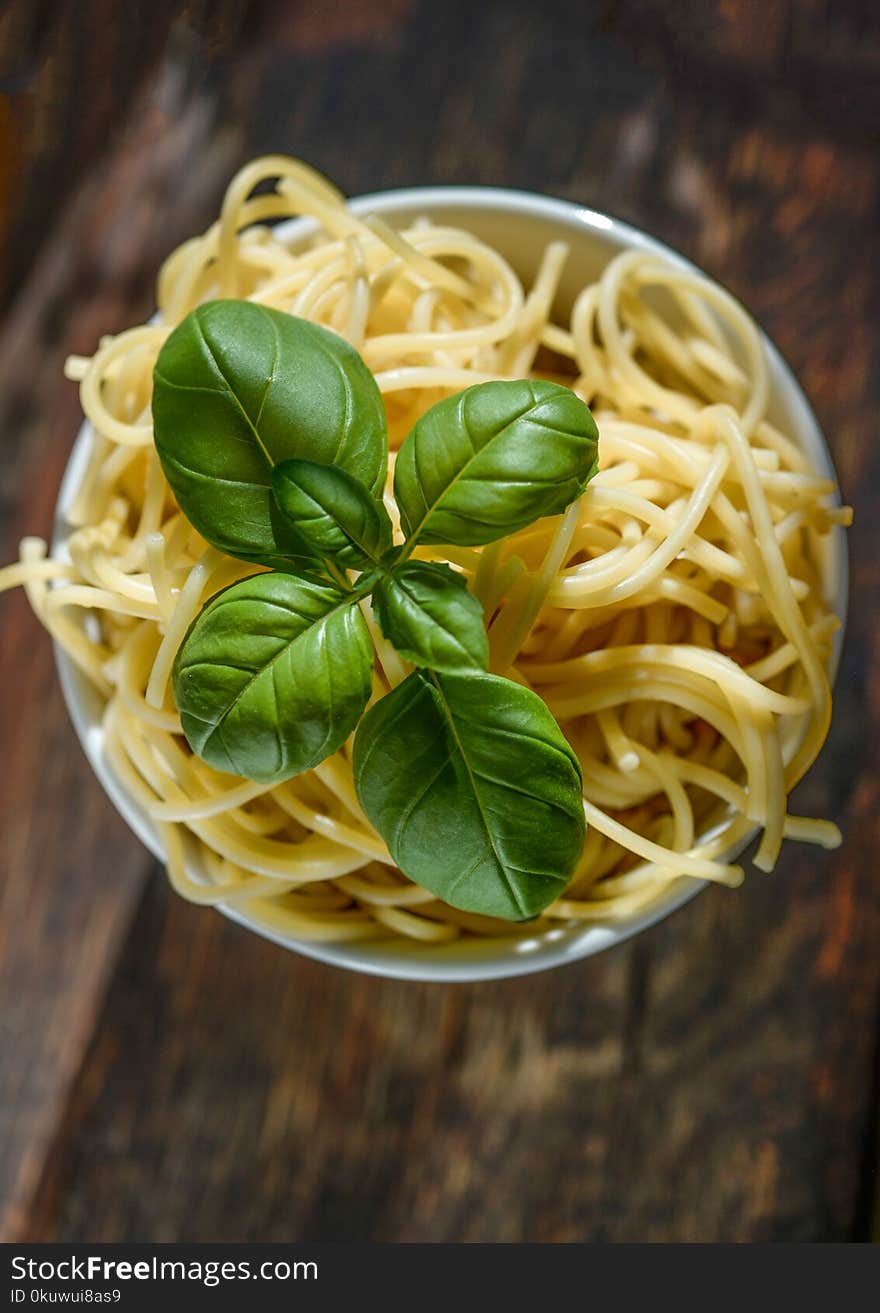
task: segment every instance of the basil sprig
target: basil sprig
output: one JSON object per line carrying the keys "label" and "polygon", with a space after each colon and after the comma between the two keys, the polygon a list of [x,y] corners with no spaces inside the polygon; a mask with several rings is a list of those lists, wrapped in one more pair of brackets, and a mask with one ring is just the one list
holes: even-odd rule
{"label": "basil sprig", "polygon": [[184,733],[193,750],[214,768],[265,783],[279,781],[315,766],[339,748],[358,723],[372,692],[373,648],[355,593],[345,592],[328,580],[279,571],[256,575],[220,592],[206,604],[179,650],[173,673],[174,693]]}
{"label": "basil sprig", "polygon": [[[182,728],[192,750],[216,769],[272,785],[313,767],[354,735],[354,781],[361,804],[403,873],[455,907],[511,920],[530,919],[559,897],[578,863],[585,832],[580,764],[543,701],[532,690],[486,671],[490,652],[481,609],[462,575],[447,565],[410,559],[418,544],[482,545],[566,509],[596,472],[598,435],[590,411],[571,390],[552,383],[522,379],[481,384],[436,404],[417,423],[397,454],[394,487],[406,541],[393,547],[391,522],[381,499],[387,472],[387,429],[377,383],[356,352],[334,334],[310,322],[246,302],[217,300],[194,310],[168,338],[155,365],[153,408],[156,448],[181,510],[207,541],[228,554],[273,568],[231,586],[210,599],[185,636],[174,665],[173,686]],[[373,689],[373,650],[363,610],[369,600],[383,635],[416,670],[364,713]]]}
{"label": "basil sprig", "polygon": [[531,918],[562,894],[581,849],[584,831],[580,765],[545,704],[531,691],[507,679],[484,673],[442,674],[420,669],[372,707],[361,722],[354,744],[354,777],[360,800],[373,824],[386,837],[392,857],[411,878],[455,906],[511,920]]}
{"label": "basil sprig", "polygon": [[439,671],[484,670],[488,664],[489,650],[482,609],[477,599],[469,590],[465,579],[445,564],[409,561],[382,575],[373,591],[372,604],[383,634],[403,657],[417,666]]}
{"label": "basil sprig", "polygon": [[276,466],[272,475],[272,488],[278,506],[296,528],[297,534],[318,555],[331,558],[341,565],[360,569],[377,562],[392,547],[392,528],[390,519],[382,503],[374,499],[362,483],[343,468],[294,458]]}
{"label": "basil sprig", "polygon": [[597,431],[585,404],[569,389],[550,382],[525,380],[477,385],[434,405],[416,424],[399,453],[395,466],[394,489],[404,531],[423,543],[481,545],[516,532],[541,517],[561,513],[581,492],[596,470]]}
{"label": "basil sprig", "polygon": [[282,568],[290,560],[311,560],[316,554],[280,510],[271,490],[273,466],[295,457],[338,467],[359,479],[376,495],[384,488],[387,470],[387,434],[382,398],[372,375],[355,350],[336,335],[318,325],[247,301],[214,301],[192,311],[168,337],[156,362],[152,403],[155,443],[168,481],[184,514],[207,541],[228,555]]}

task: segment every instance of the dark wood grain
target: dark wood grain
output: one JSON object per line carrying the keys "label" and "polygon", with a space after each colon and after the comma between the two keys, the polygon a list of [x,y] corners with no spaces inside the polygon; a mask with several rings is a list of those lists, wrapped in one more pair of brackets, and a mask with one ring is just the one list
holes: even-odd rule
{"label": "dark wood grain", "polygon": [[[614,953],[543,976],[482,986],[417,986],[358,977],[298,959],[174,897],[87,774],[60,704],[47,647],[21,599],[1,599],[0,646],[3,895],[0,1191],[7,1238],[117,1240],[827,1240],[865,1237],[874,1193],[880,1021],[880,901],[875,874],[880,831],[878,596],[880,545],[877,343],[878,282],[876,96],[868,87],[880,50],[867,8],[848,23],[824,4],[684,4],[555,2],[279,4],[189,7],[180,17],[156,5],[157,28],[139,54],[137,29],[95,2],[84,18],[91,72],[112,52],[129,74],[103,89],[107,134],[51,119],[42,158],[71,154],[63,210],[54,211],[12,92],[0,112],[0,139],[17,141],[15,217],[6,221],[6,267],[19,272],[0,340],[0,545],[8,557],[22,531],[47,532],[57,483],[77,422],[75,391],[59,377],[63,355],[146,315],[161,256],[214,215],[226,176],[250,154],[279,149],[308,158],[351,193],[419,182],[493,182],[569,196],[631,219],[684,251],[738,293],[775,337],[804,382],[831,444],[846,496],[855,504],[851,619],[831,736],[821,761],[798,791],[794,808],[836,817],[848,839],[838,854],[789,849],[772,877],[754,873],[740,892],[710,890],[668,922]],[[61,61],[74,59],[69,26],[19,28],[37,68],[47,39]],[[858,96],[840,92],[839,64],[852,48]]]}

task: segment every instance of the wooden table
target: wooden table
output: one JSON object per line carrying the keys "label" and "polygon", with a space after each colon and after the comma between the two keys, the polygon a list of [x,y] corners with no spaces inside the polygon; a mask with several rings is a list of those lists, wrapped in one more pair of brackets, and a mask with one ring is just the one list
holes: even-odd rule
{"label": "wooden table", "polygon": [[834,855],[791,847],[771,877],[752,872],[742,891],[713,890],[625,948],[549,974],[490,985],[430,987],[363,978],[302,960],[176,898],[87,771],[61,702],[49,646],[19,595],[0,598],[1,899],[0,1206],[7,1240],[827,1240],[867,1236],[875,1181],[880,1005],[880,811],[877,581],[880,541],[877,342],[878,28],[869,5],[779,0],[717,3],[358,0],[354,2],[173,5],[166,0],[12,0],[0,14],[0,175],[3,317],[0,350],[0,555],[10,560],[23,533],[45,533],[78,418],[76,391],[60,374],[64,356],[147,316],[161,256],[213,217],[227,176],[249,155],[276,149],[306,157],[352,193],[411,183],[509,184],[573,198],[631,219],[686,252],[748,303],[796,367],[828,436],[847,498],[856,506],[851,617],[831,739],[796,799],[796,809],[837,818],[847,845]]}

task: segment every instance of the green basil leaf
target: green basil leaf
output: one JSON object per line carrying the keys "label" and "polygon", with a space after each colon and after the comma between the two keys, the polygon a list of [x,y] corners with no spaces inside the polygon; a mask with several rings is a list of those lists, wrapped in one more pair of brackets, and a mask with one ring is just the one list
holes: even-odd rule
{"label": "green basil leaf", "polygon": [[373,377],[355,350],[332,332],[306,320],[245,301],[220,300],[197,307],[173,331],[161,349],[154,372],[153,409],[155,443],[167,479],[184,514],[207,541],[229,555],[270,565],[315,556],[277,508],[270,491],[273,466],[294,456],[341,466],[377,493],[384,487],[387,464],[387,434],[383,402]]}
{"label": "green basil leaf", "polygon": [[330,583],[301,574],[275,572],[260,574],[232,585],[210,600],[190,628],[177,655],[173,675],[174,694],[184,733],[192,749],[214,768],[261,782],[278,782],[314,766],[340,747],[357,723],[372,692],[373,648],[355,595],[344,594]]}
{"label": "green basil leaf", "polygon": [[366,564],[375,563],[392,545],[392,525],[384,505],[372,496],[361,482],[341,468],[295,458],[277,465],[272,476],[272,487],[276,501],[299,535],[317,555],[328,557],[347,567],[363,568]]}
{"label": "green basil leaf", "polygon": [[422,542],[481,545],[512,533],[541,517],[560,513],[580,494],[597,469],[597,430],[589,409],[569,388],[548,382],[522,380],[481,383],[434,405],[416,424],[401,447],[395,465],[394,490],[405,534]]}
{"label": "green basil leaf", "polygon": [[381,578],[373,594],[373,606],[383,633],[405,659],[418,666],[440,671],[486,670],[489,652],[481,605],[469,590],[465,578],[444,564],[410,561]]}
{"label": "green basil leaf", "polygon": [[585,829],[579,762],[543,701],[532,691],[496,675],[415,673],[369,710],[359,726],[354,745],[354,777],[359,798],[368,818],[385,839],[394,860],[408,877],[457,908],[517,921],[533,917],[561,895],[580,857]]}

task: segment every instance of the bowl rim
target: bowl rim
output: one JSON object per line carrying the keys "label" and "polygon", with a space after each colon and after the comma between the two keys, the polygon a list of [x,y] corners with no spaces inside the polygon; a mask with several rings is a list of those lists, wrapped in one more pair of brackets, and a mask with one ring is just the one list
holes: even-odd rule
{"label": "bowl rim", "polygon": [[[437,946],[388,938],[337,943],[305,940],[254,923],[241,908],[217,904],[222,915],[270,941],[313,960],[373,976],[417,982],[460,983],[512,978],[567,965],[621,944],[664,919],[696,897],[709,882],[681,876],[643,912],[618,924],[568,922],[540,931],[537,937],[461,939]],[[357,214],[421,210],[433,218],[439,210],[492,211],[548,220],[575,234],[578,228],[603,236],[610,248],[651,250],[683,270],[696,273],[723,287],[686,257],[630,223],[572,200],[516,189],[490,186],[442,185],[392,189],[362,195],[347,202]],[[158,861],[165,863],[165,852],[154,826],[129,795],[105,758],[101,721],[88,711],[87,681],[60,646],[54,642],[55,659],[66,707],[84,752],[107,795],[124,820]],[[771,374],[772,391],[785,393],[787,407],[797,418],[795,440],[839,485],[829,447],[810,403],[789,363],[758,323]],[[846,629],[849,587],[848,552],[845,530],[835,526],[829,541],[829,590],[840,619],[828,672],[833,686]],[[52,552],[63,550],[72,528],[65,518],[93,439],[92,426],[84,420],[77,435],[61,483],[55,510]],[[318,229],[317,221],[307,216],[282,221],[275,231],[286,240],[301,240]],[[757,834],[757,827],[724,853],[729,861],[740,855]]]}

